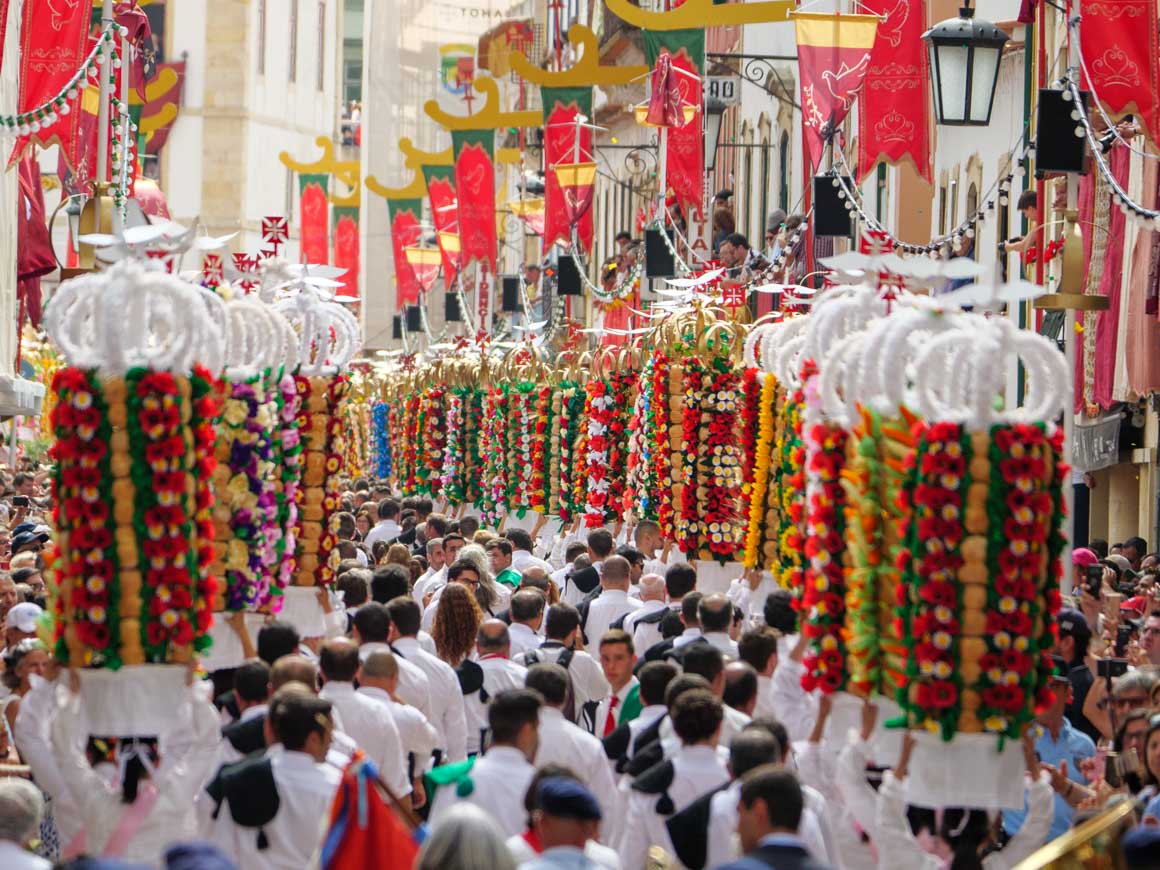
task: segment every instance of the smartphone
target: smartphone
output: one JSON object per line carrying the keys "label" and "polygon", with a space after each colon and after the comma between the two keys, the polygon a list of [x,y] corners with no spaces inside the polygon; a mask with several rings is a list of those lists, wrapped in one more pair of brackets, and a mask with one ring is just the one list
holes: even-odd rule
{"label": "smartphone", "polygon": [[1126,673],[1128,669],[1128,660],[1121,658],[1111,658],[1097,660],[1097,675],[1102,678],[1109,679],[1114,679]]}
{"label": "smartphone", "polygon": [[28,496],[20,495],[13,495],[12,502],[13,506],[18,507],[28,507],[31,505],[31,501]]}
{"label": "smartphone", "polygon": [[1103,605],[1104,617],[1107,624],[1114,624],[1118,622],[1120,618],[1120,607],[1124,599],[1123,594],[1118,592],[1107,592],[1103,599]]}
{"label": "smartphone", "polygon": [[1091,595],[1098,598],[1101,590],[1104,568],[1103,564],[1087,565],[1085,576],[1087,592]]}
{"label": "smartphone", "polygon": [[1114,788],[1120,787],[1123,783],[1121,772],[1120,759],[1118,753],[1112,752],[1108,752],[1105,758],[1104,767],[1104,778],[1108,785]]}
{"label": "smartphone", "polygon": [[1122,624],[1117,627],[1117,631],[1114,646],[1114,656],[1118,659],[1124,657],[1126,651],[1127,645],[1130,640],[1133,629],[1131,625]]}

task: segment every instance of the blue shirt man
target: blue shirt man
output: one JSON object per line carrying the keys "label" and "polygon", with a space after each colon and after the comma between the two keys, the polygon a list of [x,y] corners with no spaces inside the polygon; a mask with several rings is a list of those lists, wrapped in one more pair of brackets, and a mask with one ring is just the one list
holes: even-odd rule
{"label": "blue shirt man", "polygon": [[[1067,775],[1072,781],[1082,785],[1088,782],[1080,771],[1078,762],[1093,757],[1096,753],[1096,747],[1091,738],[1071,725],[1061,712],[1067,702],[1068,690],[1060,691],[1057,684],[1057,699],[1055,704],[1039,718],[1038,724],[1034,726],[1038,731],[1035,747],[1041,762],[1059,769],[1066,761]],[[1074,811],[1062,795],[1056,792],[1053,822],[1048,835],[1049,842],[1070,829]],[[1026,802],[1023,810],[1003,810],[1003,826],[1008,835],[1013,835],[1023,823],[1027,811]]]}

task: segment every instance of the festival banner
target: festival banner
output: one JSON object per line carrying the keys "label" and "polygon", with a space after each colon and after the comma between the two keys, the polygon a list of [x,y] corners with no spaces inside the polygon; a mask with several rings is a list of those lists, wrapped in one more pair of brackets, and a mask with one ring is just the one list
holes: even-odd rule
{"label": "festival banner", "polygon": [[186,66],[186,60],[178,62],[158,64],[156,68],[156,76],[146,85],[146,98],[143,109],[141,130],[146,132],[145,154],[158,155],[166,143],[181,106]]}
{"label": "festival banner", "polygon": [[335,206],[332,211],[334,242],[333,265],[338,268],[346,268],[346,273],[340,279],[344,286],[336,290],[336,296],[358,300],[359,296],[360,243],[359,234],[359,206]]}
{"label": "festival banner", "polygon": [[460,267],[460,255],[458,243],[450,245],[450,238],[459,236],[459,220],[454,171],[452,167],[428,165],[424,165],[422,169],[427,187],[433,222],[442,256],[444,285],[450,288]]}
{"label": "festival banner", "polygon": [[300,202],[299,200],[299,212],[300,254],[307,264],[325,264],[329,262],[328,214],[329,206],[327,191],[329,174],[298,174]]}
{"label": "festival banner", "polygon": [[6,36],[10,0],[0,0],[0,68],[2,68],[3,52]]}
{"label": "festival banner", "polygon": [[896,166],[909,157],[922,178],[931,183],[927,49],[921,38],[926,29],[924,5],[910,0],[865,0],[862,5],[866,12],[882,14],[883,20],[879,24],[859,104],[858,166],[859,182],[876,167],[879,161]]}
{"label": "festival banner", "polygon": [[497,254],[495,169],[493,155],[495,130],[451,131],[455,164],[455,188],[458,200],[458,222],[461,262],[464,266],[473,260],[487,262],[494,274]]}
{"label": "festival banner", "polygon": [[1158,14],[1156,0],[1080,0],[1080,52],[1086,72],[1083,87],[1091,91],[1109,113],[1116,117],[1133,112],[1142,121],[1147,134],[1154,144],[1160,142],[1160,52],[1158,48]]}
{"label": "festival banner", "polygon": [[[80,67],[91,48],[89,34],[92,0],[73,0],[73,2],[25,2],[23,6],[20,39],[21,47],[17,112],[28,112],[56,97]],[[72,165],[81,114],[74,103],[69,114],[59,114],[56,122],[18,139],[8,164],[13,166],[30,143],[36,143],[43,147],[59,143],[63,153]]]}
{"label": "festival banner", "polygon": [[[593,89],[589,87],[575,88],[545,88],[541,89],[544,117],[545,187],[544,249],[561,239],[570,244],[572,240],[572,226],[564,193],[554,167],[559,164],[568,165],[592,160],[594,156],[592,129],[584,126],[579,127],[579,148],[577,149],[577,114],[592,117]],[[593,239],[593,217],[590,209],[585,211],[578,224],[578,235],[581,247],[586,250],[591,250]]]}
{"label": "festival banner", "polygon": [[702,215],[704,180],[704,139],[702,120],[702,77],[705,67],[705,30],[699,29],[660,31],[643,31],[644,46],[647,62],[650,67],[655,67],[661,52],[668,50],[681,106],[694,106],[695,111],[691,119],[682,126],[669,127],[667,134],[666,163],[666,183],[680,205],[690,214]]}
{"label": "festival banner", "polygon": [[418,243],[421,236],[421,227],[422,201],[417,199],[388,199],[388,206],[391,225],[391,235],[396,284],[396,309],[401,312],[406,306],[416,304],[419,298],[420,288],[417,278],[405,254],[405,249]]}
{"label": "festival banner", "polygon": [[869,71],[879,19],[871,15],[837,15],[806,13],[794,13],[799,68],[804,140],[809,150],[812,169],[820,168],[825,146],[851,109]]}

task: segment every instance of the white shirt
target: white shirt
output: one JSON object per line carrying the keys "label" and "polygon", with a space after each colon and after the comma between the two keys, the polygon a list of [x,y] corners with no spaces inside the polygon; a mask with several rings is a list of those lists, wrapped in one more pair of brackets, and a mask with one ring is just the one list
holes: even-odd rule
{"label": "white shirt", "polygon": [[411,793],[411,788],[402,741],[393,717],[379,702],[356,692],[351,682],[327,682],[319,693],[319,697],[329,701],[341,716],[343,729],[378,767],[381,776],[397,797]]}
{"label": "white shirt", "polygon": [[[419,667],[402,656],[396,656],[399,672],[397,694],[404,702],[418,709],[429,721],[432,717],[431,702],[431,685],[424,671]],[[379,642],[365,642],[359,648],[360,661],[365,661],[372,653],[381,651],[392,652],[390,644]]]}
{"label": "white shirt", "polygon": [[[59,681],[51,682],[33,673],[30,677],[31,687],[21,701],[14,724],[12,737],[22,760],[30,766],[37,785],[52,798],[54,819],[62,844],[68,843],[81,829],[80,811],[69,784],[57,763],[51,740],[52,723],[57,707],[67,699],[67,689]],[[7,866],[4,861],[0,861],[0,866]]]}
{"label": "white shirt", "polygon": [[[706,867],[713,867],[736,859],[741,856],[740,843],[735,835],[738,819],[738,803],[741,791],[741,782],[735,781],[726,789],[713,796],[710,803],[710,818],[707,837]],[[815,860],[825,865],[832,864],[827,847],[826,808],[825,801],[817,791],[803,785],[803,810],[797,833],[804,846]]]}
{"label": "white shirt", "polygon": [[522,574],[528,567],[537,567],[541,568],[550,575],[552,574],[554,569],[550,563],[535,556],[530,552],[522,550],[514,549],[512,555],[511,568]]}
{"label": "white shirt", "polygon": [[532,629],[523,623],[512,622],[509,627],[510,647],[510,654],[513,659],[529,650],[539,648],[542,638]]}
{"label": "white shirt", "polygon": [[[490,700],[503,690],[524,688],[527,669],[508,659],[496,656],[487,656],[477,661],[483,672],[483,687]],[[482,701],[479,692],[464,697],[467,726],[467,734],[466,745],[468,754],[480,752],[480,734],[488,728],[487,704]]]}
{"label": "white shirt", "polygon": [[423,648],[421,640],[411,637],[396,639],[394,646],[405,660],[419,668],[427,675],[431,689],[430,697],[432,717],[428,721],[437,729],[439,740],[436,747],[444,751],[447,763],[465,760],[467,730],[463,697],[455,670],[436,656]]}
{"label": "white shirt", "polygon": [[725,632],[708,632],[703,634],[704,639],[718,650],[724,655],[734,659],[738,658],[738,644]]}
{"label": "white shirt", "polygon": [[641,602],[629,597],[626,591],[614,589],[606,589],[590,603],[584,633],[591,645],[597,646],[612,622],[621,616],[641,608]]}
{"label": "white shirt", "polygon": [[662,601],[654,600],[641,601],[641,607],[627,614],[623,623],[623,629],[633,637],[634,648],[640,656],[649,648],[663,639],[661,634],[660,623],[650,624],[638,624],[639,618],[663,610],[669,609],[669,605]]}
{"label": "white shirt", "polygon": [[[220,742],[220,749],[218,759],[218,764],[230,764],[241,760],[245,755],[238,751],[228,739],[223,736]],[[268,704],[259,704],[247,708],[241,712],[238,722],[245,722],[266,714],[268,710]]]}
{"label": "white shirt", "polygon": [[390,542],[402,534],[402,527],[393,519],[378,521],[368,532],[363,544],[369,549],[372,548],[374,543],[380,540]]}
{"label": "white shirt", "polygon": [[332,801],[342,778],[342,772],[330,765],[317,762],[307,753],[287,750],[279,745],[267,750],[279,799],[279,809],[273,820],[263,828],[270,844],[264,851],[257,848],[258,829],[239,827],[232,821],[228,808],[223,806],[216,820],[211,822],[206,837],[224,850],[236,863],[239,870],[301,870],[309,864],[322,839],[329,821]]}
{"label": "white shirt", "polygon": [[407,755],[413,756],[413,774],[418,775],[428,768],[432,760],[432,753],[438,744],[438,734],[424,716],[415,708],[405,704],[399,704],[386,692],[376,687],[362,686],[356,692],[385,705],[393,717],[401,739],[405,759]]}
{"label": "white shirt", "polygon": [[539,743],[534,765],[539,769],[550,762],[570,768],[595,797],[602,810],[601,841],[616,842],[615,833],[621,813],[616,786],[601,741],[565,718],[561,710],[544,705],[539,712]]}
{"label": "white shirt", "polygon": [[493,746],[485,755],[478,759],[468,775],[474,786],[468,797],[459,797],[457,787],[445,786],[438,790],[433,801],[428,823],[432,831],[436,830],[449,808],[459,801],[471,802],[492,816],[504,838],[522,833],[526,827],[527,815],[524,804],[527,788],[536,770],[519,749],[509,746]]}
{"label": "white shirt", "polygon": [[641,732],[647,729],[663,716],[667,715],[668,709],[664,704],[644,706],[638,717],[628,723],[630,737],[626,757],[631,759],[635,753],[634,745]]}
{"label": "white shirt", "polygon": [[[159,866],[164,851],[171,843],[197,838],[197,819],[194,808],[194,799],[209,776],[218,751],[220,720],[212,704],[190,691],[191,706],[182,705],[179,715],[192,717],[180,725],[190,737],[183,754],[142,784],[142,789],[157,789],[156,801],[137,829],[120,859]],[[70,696],[68,702],[58,709],[52,728],[52,744],[56,754],[58,767],[69,783],[80,810],[85,830],[85,849],[88,854],[100,855],[128,807],[121,802],[121,788],[91,767],[83,752],[86,727],[79,696]]]}
{"label": "white shirt", "polygon": [[753,718],[771,717],[777,719],[772,694],[772,677],[759,674],[757,678],[758,686],[757,699],[753,714]]}
{"label": "white shirt", "polygon": [[[739,711],[727,706],[723,706],[723,716],[718,741],[718,749],[727,749],[731,744],[733,738],[751,721],[749,717]],[[666,758],[677,753],[681,745],[680,739],[676,733],[671,719],[667,719],[660,726],[659,734]]]}
{"label": "white shirt", "polygon": [[0,840],[0,865],[8,870],[51,870],[53,865],[48,861],[23,849],[15,843],[7,840]]}
{"label": "white shirt", "polygon": [[[560,601],[578,606],[588,593],[578,588],[570,579],[566,579],[560,590]],[[598,575],[602,575],[603,567],[603,561],[592,563],[591,567],[595,569]],[[572,569],[569,573],[574,573],[576,569]]]}
{"label": "white shirt", "polygon": [[[571,681],[575,708],[578,714],[583,705],[591,701],[598,701],[606,697],[611,691],[600,664],[587,651],[575,650],[568,667],[569,676]],[[566,648],[559,641],[548,640],[537,651],[541,661],[556,663]],[[527,665],[526,654],[522,654],[515,659],[518,664]]]}
{"label": "white shirt", "polygon": [[[621,870],[621,865],[619,857],[615,851],[593,840],[588,840],[583,851],[583,856],[603,870]],[[506,845],[518,867],[522,867],[524,864],[538,860],[540,858],[520,833],[507,839]]]}
{"label": "white shirt", "polygon": [[[673,755],[674,777],[667,791],[673,803],[675,812],[681,811],[697,798],[729,781],[729,775],[714,746],[699,745],[682,747]],[[618,850],[624,867],[639,868],[645,866],[648,849],[652,845],[659,845],[672,855],[674,851],[665,822],[667,818],[658,814],[655,808],[659,795],[633,791],[630,795],[624,828]]]}
{"label": "white shirt", "polygon": [[[413,599],[424,608],[424,599],[428,592],[436,592],[446,584],[447,567],[446,565],[437,571],[426,574],[415,583],[412,592]],[[432,608],[435,603],[435,599],[431,599]]]}
{"label": "white shirt", "polygon": [[808,693],[801,687],[801,677],[804,672],[804,665],[788,656],[780,659],[772,677],[772,698],[779,720],[785,725],[791,742],[796,742],[807,739],[812,731],[817,718],[818,702],[816,693]]}
{"label": "white shirt", "polygon": [[702,637],[702,633],[700,627],[693,627],[685,628],[680,635],[677,635],[673,640],[673,648],[678,649],[688,644],[697,639]]}
{"label": "white shirt", "polygon": [[639,685],[639,681],[634,675],[624,686],[613,695],[611,693],[602,699],[596,709],[593,725],[595,736],[601,738],[605,735],[604,729],[613,697],[618,698],[613,716],[618,721],[625,700],[632,689]]}

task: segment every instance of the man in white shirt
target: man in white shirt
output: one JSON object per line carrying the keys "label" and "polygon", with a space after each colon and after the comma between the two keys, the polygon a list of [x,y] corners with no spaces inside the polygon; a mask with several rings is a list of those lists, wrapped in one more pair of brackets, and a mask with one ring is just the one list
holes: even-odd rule
{"label": "man in white shirt", "polygon": [[528,588],[516,592],[509,601],[509,611],[511,622],[509,631],[510,643],[510,654],[513,658],[530,650],[538,648],[541,642],[540,631],[543,620],[546,601],[542,593],[536,589]]}
{"label": "man in white shirt", "polygon": [[[563,601],[563,595],[567,586],[566,578],[573,570],[577,570],[590,564],[587,555],[587,545],[581,542],[574,542],[566,548],[563,566],[557,570],[550,571],[549,577],[555,583]],[[583,564],[576,566],[575,562],[578,557],[583,557]]]}
{"label": "man in white shirt", "polygon": [[[352,635],[359,648],[359,658],[364,659],[375,651],[390,651],[389,639],[391,622],[389,612],[385,605],[377,602],[370,602],[359,609],[353,619]],[[433,717],[432,711],[431,684],[423,670],[405,659],[399,661],[400,672],[398,694],[404,702],[416,708],[430,721]]]}
{"label": "man in white shirt", "polygon": [[373,528],[369,530],[363,544],[368,550],[372,549],[375,542],[381,540],[389,544],[402,533],[402,529],[398,522],[400,511],[400,503],[391,497],[379,502],[377,509],[378,521]]}
{"label": "man in white shirt", "polygon": [[539,744],[538,730],[541,699],[535,692],[521,688],[503,691],[494,696],[487,712],[492,743],[486,754],[442,772],[440,768],[432,772],[432,780],[440,786],[433,798],[428,824],[435,831],[449,808],[459,801],[471,802],[492,816],[504,838],[523,832],[526,826],[525,795],[535,771],[533,764]]}
{"label": "man in white shirt", "polygon": [[738,643],[739,659],[751,665],[756,672],[758,685],[756,703],[751,714],[754,718],[769,717],[776,718],[772,697],[772,676],[778,664],[778,632],[771,628],[765,626],[745,632]]}
{"label": "man in white shirt", "polygon": [[222,764],[233,763],[266,746],[265,727],[270,691],[270,668],[260,659],[244,661],[234,672],[234,692],[240,715],[239,719],[222,728],[222,739],[219,759]]}
{"label": "man in white shirt", "polygon": [[360,650],[353,642],[343,637],[325,642],[320,652],[320,669],[324,684],[318,696],[332,703],[340,716],[344,730],[377,766],[381,776],[395,795],[401,798],[410,794],[412,789],[400,734],[393,718],[380,703],[356,692],[353,683],[360,666]]}
{"label": "man in white shirt", "polygon": [[586,786],[593,792],[605,813],[604,842],[615,842],[616,819],[620,817],[618,792],[600,740],[567,720],[562,712],[569,690],[569,678],[566,670],[557,664],[541,663],[528,668],[527,688],[538,691],[545,701],[539,712],[539,746],[534,762],[538,769],[549,763],[561,765],[573,771]]}
{"label": "man in white shirt", "polygon": [[729,631],[733,621],[733,605],[725,594],[716,593],[703,597],[698,607],[698,617],[704,639],[719,650],[723,655],[735,659],[739,656],[737,644],[730,636]]}
{"label": "man in white shirt", "polygon": [[428,678],[431,688],[431,723],[438,733],[437,751],[441,756],[441,762],[459,762],[467,757],[466,743],[467,731],[463,695],[454,668],[423,648],[418,638],[421,615],[418,603],[404,597],[393,600],[388,606],[391,623],[389,639],[394,653],[422,670]]}
{"label": "man in white shirt", "polygon": [[605,560],[600,579],[601,594],[590,603],[584,628],[584,633],[590,645],[598,644],[613,621],[630,612],[640,609],[642,603],[628,596],[630,581],[630,567],[628,561],[620,556],[611,556]]}
{"label": "man in white shirt", "polygon": [[541,568],[549,574],[554,570],[550,563],[533,555],[533,544],[531,536],[528,532],[522,529],[510,529],[504,532],[504,536],[511,544],[513,548],[511,566],[516,571],[522,574],[528,567],[536,566]]}
{"label": "man in white shirt", "polygon": [[634,528],[634,545],[645,557],[644,572],[666,575],[667,570],[677,564],[687,564],[678,549],[674,557],[672,542],[666,542],[661,534],[659,525],[655,521],[641,519]]}
{"label": "man in white shirt", "polygon": [[799,834],[805,803],[800,783],[792,772],[771,766],[766,766],[752,771],[743,781],[737,806],[738,817],[737,828],[742,850],[746,857],[738,862],[722,865],[722,870],[732,870],[753,865],[795,867],[804,870],[820,870],[826,866],[812,859],[806,843]]}
{"label": "man in white shirt", "polygon": [[601,667],[612,691],[596,706],[591,725],[594,735],[602,738],[611,734],[617,726],[636,718],[643,708],[639,695],[639,683],[633,672],[637,660],[631,638],[621,630],[613,630],[606,633],[600,642]]}
{"label": "man in white shirt", "polygon": [[[724,659],[720,651],[712,645],[702,641],[688,645],[682,660],[683,669],[685,674],[697,674],[705,678],[710,684],[713,694],[723,700],[726,688],[726,677],[724,667]],[[723,709],[723,722],[718,741],[722,747],[729,747],[733,737],[749,722],[751,717],[727,705]]]}
{"label": "man in white shirt", "polygon": [[[267,721],[271,746],[262,760],[272,776],[274,794],[268,793],[269,780],[244,776],[223,777],[224,771],[209,785],[210,794],[230,806],[219,806],[216,817],[208,820],[202,834],[225,851],[241,870],[293,870],[307,866],[320,845],[335,793],[342,778],[342,772],[325,761],[333,732],[332,703],[314,696],[300,686],[288,685],[272,697]],[[276,810],[268,819],[253,828],[235,823],[230,807],[244,808],[242,813],[253,817],[257,807],[271,807],[276,803]]]}
{"label": "man in white shirt", "polygon": [[27,780],[15,778],[0,779],[0,819],[4,820],[0,828],[0,865],[11,870],[50,870],[52,863],[25,850],[25,845],[37,835],[44,808],[44,801],[39,789]]}
{"label": "man in white shirt", "polygon": [[561,600],[578,606],[585,597],[599,587],[605,561],[613,554],[614,543],[612,534],[607,529],[600,528],[590,531],[587,540],[587,553],[590,562],[589,567],[575,570],[568,576],[565,586],[561,591]]}
{"label": "man in white shirt", "polygon": [[510,660],[510,638],[507,624],[492,618],[482,623],[477,633],[477,663],[482,673],[482,691],[466,696],[464,700],[468,723],[467,747],[469,753],[482,751],[480,730],[488,720],[487,712],[490,701],[505,690],[524,688],[526,677],[526,668]]}
{"label": "man in white shirt", "polygon": [[666,588],[664,578],[658,574],[644,574],[639,583],[640,608],[626,614],[623,618],[622,628],[633,637],[635,648],[643,651],[661,640],[660,621],[670,610],[666,602]]}
{"label": "man in white shirt", "polygon": [[647,662],[638,672],[639,696],[642,706],[641,712],[636,718],[618,726],[613,732],[602,740],[605,753],[610,765],[617,774],[623,773],[638,749],[657,739],[658,723],[667,714],[666,695],[669,686],[678,676],[676,665],[666,662]]}
{"label": "man in white shirt", "polygon": [[623,866],[636,868],[645,866],[649,846],[659,845],[671,854],[673,849],[665,823],[668,817],[688,806],[698,797],[729,782],[728,772],[716,750],[723,716],[722,705],[719,699],[706,690],[694,689],[681,695],[674,705],[671,718],[681,745],[673,757],[651,768],[633,782],[619,848]]}
{"label": "man in white shirt", "polygon": [[573,708],[574,721],[579,721],[581,712],[586,706],[599,701],[609,694],[610,688],[601,666],[590,654],[582,649],[582,639],[579,626],[579,612],[570,604],[558,603],[548,609],[545,628],[546,639],[538,649],[528,651],[515,658],[517,663],[527,666],[540,662],[554,662],[566,667],[572,686],[574,703]]}
{"label": "man in white shirt", "polygon": [[415,792],[420,798],[412,803],[420,806],[425,800],[422,791],[422,774],[429,765],[439,738],[435,730],[418,710],[397,700],[396,693],[399,673],[398,660],[390,651],[375,651],[361,663],[358,675],[359,683],[358,693],[382,704],[394,719],[402,744],[407,764],[408,776]]}
{"label": "man in white shirt", "polygon": [[427,540],[425,547],[428,566],[425,572],[416,578],[414,586],[417,587],[421,584],[425,584],[429,579],[440,572],[446,564],[442,536]]}

